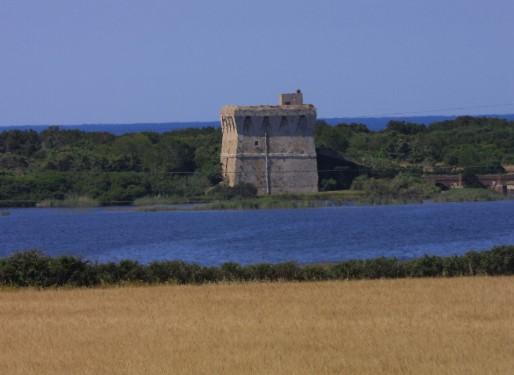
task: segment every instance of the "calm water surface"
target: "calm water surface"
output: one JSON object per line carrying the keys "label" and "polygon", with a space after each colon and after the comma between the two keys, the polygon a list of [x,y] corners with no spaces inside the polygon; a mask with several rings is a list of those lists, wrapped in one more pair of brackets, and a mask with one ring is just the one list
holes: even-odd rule
{"label": "calm water surface", "polygon": [[368,206],[350,206],[334,208],[276,210],[135,212],[129,209],[116,209],[108,208],[83,210],[67,209],[10,209],[11,216],[0,216],[0,257],[18,250],[38,248],[51,255],[70,254],[101,262],[132,259],[144,262],[176,259],[210,265],[231,261],[244,263],[296,261],[300,263],[329,262],[350,259],[389,256],[411,258],[426,254],[448,255],[462,253],[472,249],[480,250],[501,244],[514,244],[514,203],[507,201],[495,202]]}

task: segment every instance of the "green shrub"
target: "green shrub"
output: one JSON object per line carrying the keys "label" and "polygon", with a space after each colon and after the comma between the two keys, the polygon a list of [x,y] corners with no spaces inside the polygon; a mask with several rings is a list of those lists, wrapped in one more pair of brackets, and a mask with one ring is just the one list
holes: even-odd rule
{"label": "green shrub", "polygon": [[50,285],[49,281],[50,277],[49,266],[50,258],[37,251],[26,251],[28,252],[15,253],[1,263],[0,276],[3,284],[13,286],[36,286],[41,287]]}
{"label": "green shrub", "polygon": [[332,278],[329,267],[318,265],[308,265],[303,267],[301,271],[303,281],[317,281],[328,280]]}
{"label": "green shrub", "polygon": [[220,272],[221,270],[221,276],[224,281],[244,281],[248,279],[247,273],[245,268],[236,263],[230,262],[228,263],[224,263],[221,267]]}
{"label": "green shrub", "polygon": [[427,255],[423,257],[409,262],[409,276],[414,277],[430,277],[439,276],[443,275],[444,265],[443,258],[436,256],[429,256]]}
{"label": "green shrub", "polygon": [[302,280],[302,270],[296,263],[292,262],[287,262],[285,263],[281,263],[273,265],[274,272],[273,279],[281,281],[294,280]]}
{"label": "green shrub", "polygon": [[45,286],[53,285],[60,286],[68,285],[71,286],[93,286],[98,283],[98,279],[96,269],[87,262],[73,256],[61,256],[59,257],[51,258],[48,264],[50,278],[49,276]]}
{"label": "green shrub", "polygon": [[248,271],[248,274],[251,275],[251,279],[255,281],[270,281],[274,280],[274,272],[273,268],[274,268],[272,264],[258,264],[254,265],[251,265],[246,267]]}
{"label": "green shrub", "polygon": [[419,202],[433,197],[440,189],[418,177],[405,174],[400,174],[391,179],[386,179],[370,178],[363,176],[356,178],[352,185],[352,189],[363,191],[364,195],[361,199],[362,202],[375,204],[390,203],[415,202]]}
{"label": "green shrub", "polygon": [[92,286],[98,284],[95,269],[91,264],[76,257],[65,256],[55,257],[49,257],[36,250],[31,251],[16,253],[7,258],[2,259],[0,263],[0,284],[11,286],[17,286],[21,287],[26,286],[42,287],[70,285],[71,286]]}

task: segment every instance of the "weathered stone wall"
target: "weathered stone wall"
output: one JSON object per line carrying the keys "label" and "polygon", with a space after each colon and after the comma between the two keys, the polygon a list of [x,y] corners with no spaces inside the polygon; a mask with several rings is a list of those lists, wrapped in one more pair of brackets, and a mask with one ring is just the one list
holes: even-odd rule
{"label": "weathered stone wall", "polygon": [[269,193],[273,194],[291,192],[318,192],[318,179],[314,138],[314,128],[316,117],[315,108],[311,105],[288,105],[286,106],[224,106],[221,111],[221,119],[223,136],[221,158],[223,176],[226,183],[231,186],[241,182],[251,183],[257,187],[259,195]]}
{"label": "weathered stone wall", "polygon": [[237,167],[238,159],[232,155],[237,155],[238,141],[238,133],[236,127],[235,119],[231,116],[226,116],[222,115],[222,120],[221,124],[222,130],[222,138],[221,157],[222,173],[224,182],[230,186],[233,186],[239,182],[237,177],[238,165]]}

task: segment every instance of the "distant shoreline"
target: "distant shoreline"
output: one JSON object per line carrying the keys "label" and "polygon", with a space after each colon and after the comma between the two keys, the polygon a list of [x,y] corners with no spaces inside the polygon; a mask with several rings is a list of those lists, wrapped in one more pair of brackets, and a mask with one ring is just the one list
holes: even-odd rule
{"label": "distant shoreline", "polygon": [[332,191],[309,194],[292,194],[261,196],[253,198],[217,199],[192,199],[177,197],[144,197],[137,199],[134,203],[121,204],[117,202],[102,205],[97,201],[88,197],[77,197],[61,200],[45,200],[40,202],[28,201],[23,205],[9,205],[7,201],[0,204],[0,216],[9,216],[8,209],[19,208],[67,208],[74,209],[119,207],[128,208],[134,211],[150,212],[173,211],[235,210],[278,209],[337,207],[347,205],[374,205],[407,204],[428,202],[439,203],[471,202],[509,200],[514,200],[514,196],[501,194],[485,189],[478,189],[464,188],[439,193],[427,199],[392,198],[368,196],[362,191],[350,190]]}
{"label": "distant shoreline", "polygon": [[[130,123],[96,123],[74,124],[61,124],[15,125],[0,125],[0,132],[12,130],[32,130],[40,132],[51,126],[57,126],[62,129],[69,130],[79,130],[89,132],[108,132],[115,135],[143,132],[147,131],[160,133],[190,128],[219,127],[219,120],[212,120],[210,121],[172,122],[152,122]],[[409,122],[428,125],[432,123],[441,121],[452,120],[463,115],[436,115],[432,116],[396,116],[374,117],[347,117],[319,118],[332,126],[341,123],[359,123],[367,125],[370,130],[375,131],[379,131],[384,129],[389,121],[393,120]],[[509,120],[514,120],[514,114],[480,114],[471,116],[476,117],[482,117],[499,118]]]}

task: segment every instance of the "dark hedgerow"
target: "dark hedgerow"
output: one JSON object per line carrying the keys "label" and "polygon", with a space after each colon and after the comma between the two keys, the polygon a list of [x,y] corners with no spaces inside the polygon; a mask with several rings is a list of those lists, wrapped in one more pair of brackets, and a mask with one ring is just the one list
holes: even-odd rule
{"label": "dark hedgerow", "polygon": [[95,263],[72,256],[50,257],[36,250],[16,253],[10,256],[0,259],[0,285],[15,287],[57,287],[61,286],[88,287],[103,285],[120,285],[128,283],[154,284],[158,283],[193,284],[224,282],[269,281],[307,281],[342,280],[418,277],[446,277],[484,275],[514,275],[514,246],[499,246],[488,251],[478,252],[472,251],[460,256],[427,256],[410,260],[401,260],[394,258],[379,258],[367,260],[352,260],[338,263],[322,265],[299,265],[293,262],[274,264],[258,264],[245,266],[235,263],[226,263],[218,267],[208,267],[180,261],[160,261],[144,264],[129,260],[124,260],[117,263]]}

